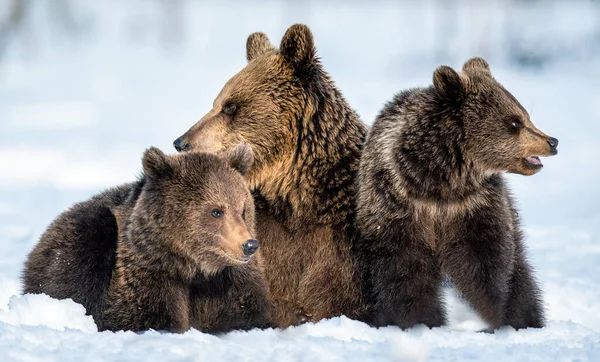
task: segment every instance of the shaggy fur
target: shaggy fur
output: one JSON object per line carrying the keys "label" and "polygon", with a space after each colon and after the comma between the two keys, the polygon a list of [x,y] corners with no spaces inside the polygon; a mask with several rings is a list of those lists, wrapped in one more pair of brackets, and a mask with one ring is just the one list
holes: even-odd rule
{"label": "shaggy fur", "polygon": [[[144,176],[140,181],[113,189],[76,206],[58,217],[29,257],[24,272],[25,293],[45,293],[56,298],[70,298],[83,304],[96,321],[100,330],[142,330],[151,329],[183,332],[192,327],[207,332],[214,332],[270,326],[268,292],[261,273],[260,256],[243,251],[243,245],[252,238],[254,219],[253,200],[242,177],[236,170],[246,173],[252,161],[252,154],[249,147],[242,145],[223,155],[191,153],[186,155],[166,156],[155,147],[145,152],[143,161]],[[112,246],[111,249],[91,249],[89,245]],[[98,265],[99,260],[108,260],[111,264]],[[96,276],[91,267],[100,272]]]}
{"label": "shaggy fur", "polygon": [[457,288],[493,330],[502,325],[510,325],[516,328],[544,326],[544,316],[540,292],[525,255],[521,228],[512,198],[502,176],[503,172],[531,175],[542,168],[532,156],[556,155],[557,140],[547,136],[533,126],[528,114],[514,97],[493,78],[486,62],[479,57],[466,62],[461,73],[443,65],[435,71],[432,87],[401,92],[380,113],[369,134],[362,157],[357,182],[357,224],[364,238],[362,245],[362,263],[367,272],[369,298],[376,310],[371,322],[377,326],[396,325],[405,329],[421,322],[430,327],[443,325],[446,320],[440,288],[442,277],[449,274]]}
{"label": "shaggy fur", "polygon": [[44,293],[56,299],[71,299],[85,307],[87,314],[93,316],[98,327],[103,328],[99,316],[105,308],[106,298],[111,276],[115,265],[118,234],[117,222],[112,210],[119,205],[127,203],[129,198],[136,198],[139,191],[139,184],[127,184],[106,191],[84,202],[77,204],[54,220],[42,236],[39,242],[28,256],[23,273],[23,292],[33,294]]}
{"label": "shaggy fur", "polygon": [[275,305],[275,320],[283,327],[306,321],[314,321],[343,314],[357,318],[364,312],[359,274],[355,269],[351,250],[355,239],[354,220],[354,182],[366,129],[325,72],[316,54],[312,32],[304,25],[294,25],[287,30],[277,50],[263,33],[250,34],[247,43],[247,66],[227,82],[214,102],[214,108],[174,143],[178,150],[222,151],[244,141],[251,146],[255,155],[255,166],[246,176],[255,197],[257,209],[257,231],[265,263],[265,273]]}

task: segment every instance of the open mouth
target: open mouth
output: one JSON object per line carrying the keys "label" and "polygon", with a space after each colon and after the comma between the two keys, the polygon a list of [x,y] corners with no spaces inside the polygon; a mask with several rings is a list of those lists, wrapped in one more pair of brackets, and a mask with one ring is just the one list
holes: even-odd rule
{"label": "open mouth", "polygon": [[529,156],[524,158],[525,163],[531,168],[538,169],[543,167],[543,165],[539,157],[537,156]]}

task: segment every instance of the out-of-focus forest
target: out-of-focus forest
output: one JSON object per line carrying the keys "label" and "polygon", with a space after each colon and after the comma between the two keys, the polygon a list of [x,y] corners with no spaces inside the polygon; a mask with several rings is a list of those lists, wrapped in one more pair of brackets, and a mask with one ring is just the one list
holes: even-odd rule
{"label": "out-of-focus forest", "polygon": [[[514,65],[537,68],[557,59],[579,59],[594,56],[600,51],[600,0],[407,0],[381,1],[366,2],[375,8],[384,3],[393,5],[399,16],[408,7],[420,2],[422,17],[429,19],[429,30],[434,39],[426,54],[419,55],[443,61],[465,42],[471,46],[471,52],[490,57],[501,57]],[[24,53],[35,57],[40,30],[33,15],[35,5],[43,11],[48,23],[52,24],[52,37],[77,43],[84,35],[104,31],[96,23],[96,13],[90,9],[90,2],[116,2],[110,0],[0,0],[0,60],[10,44],[18,43]],[[133,42],[148,39],[171,51],[186,40],[186,22],[191,20],[185,16],[191,6],[204,6],[208,9],[217,2],[185,0],[136,0],[145,6],[140,9],[129,6],[129,13],[122,34]],[[329,1],[305,0],[285,0],[278,2],[268,1],[263,3],[276,9],[273,15],[279,19],[294,19],[301,13],[303,19],[310,19],[312,15],[318,16],[318,4]],[[569,13],[570,5],[584,5],[588,2],[585,20]],[[358,1],[345,2],[337,0],[340,7],[351,7],[362,2]],[[242,1],[227,1],[233,13]],[[221,26],[236,27],[237,23],[229,23],[224,18]],[[218,27],[213,26],[206,31],[218,32]],[[123,3],[136,4],[135,0],[128,0]],[[367,28],[371,24],[356,24]],[[406,36],[421,36],[421,33],[412,34]],[[401,18],[398,26],[402,27]]]}
{"label": "out-of-focus forest", "polygon": [[[489,61],[495,76],[518,98],[539,128],[561,140],[560,156],[548,160],[545,170],[534,179],[514,178],[514,184],[528,221],[544,224],[565,219],[582,221],[581,215],[596,215],[600,171],[595,131],[599,114],[596,78],[600,70],[600,1],[584,0],[405,0],[346,1],[336,0],[281,1],[239,0],[0,0],[0,187],[0,199],[11,212],[0,218],[0,225],[35,225],[37,232],[55,214],[77,200],[87,198],[91,192],[136,178],[141,152],[150,145],[175,153],[172,143],[208,111],[225,82],[246,65],[245,42],[250,32],[264,31],[276,47],[288,26],[301,21],[311,28],[322,64],[366,125],[371,124],[385,102],[401,89],[430,85],[433,70],[443,63],[459,69],[467,58],[480,55]],[[564,206],[547,215],[548,200],[560,200]],[[572,174],[583,171],[587,173],[577,188],[571,183]],[[39,210],[25,220],[18,210]]]}

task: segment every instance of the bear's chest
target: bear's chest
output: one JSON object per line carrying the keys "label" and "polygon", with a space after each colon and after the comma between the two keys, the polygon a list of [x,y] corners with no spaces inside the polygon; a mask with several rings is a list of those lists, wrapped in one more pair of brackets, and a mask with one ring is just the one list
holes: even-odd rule
{"label": "bear's chest", "polygon": [[418,236],[419,242],[423,243],[429,247],[432,251],[437,252],[448,241],[452,228],[456,228],[460,225],[462,216],[457,211],[445,206],[435,205],[437,204],[414,203],[413,208],[413,230]]}
{"label": "bear's chest", "polygon": [[433,252],[438,253],[444,248],[455,243],[460,243],[464,238],[465,234],[473,228],[487,228],[491,227],[499,229],[509,237],[513,232],[515,225],[508,198],[501,194],[495,194],[488,192],[481,192],[459,202],[443,202],[417,201],[413,200],[410,204],[409,213],[412,224],[412,232],[417,235],[420,242],[428,246]]}

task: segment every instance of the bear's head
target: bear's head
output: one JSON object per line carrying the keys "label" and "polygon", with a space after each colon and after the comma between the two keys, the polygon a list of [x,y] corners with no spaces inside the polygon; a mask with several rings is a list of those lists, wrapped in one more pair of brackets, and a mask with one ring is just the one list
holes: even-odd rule
{"label": "bear's head", "polygon": [[434,73],[433,78],[434,90],[439,101],[448,106],[459,116],[453,118],[463,124],[466,141],[465,150],[466,154],[477,167],[485,172],[507,172],[525,175],[533,175],[543,167],[539,157],[557,155],[558,140],[545,134],[535,127],[531,121],[528,113],[511,93],[493,78],[488,63],[481,58],[472,58],[465,63],[460,73],[447,66],[441,66]]}
{"label": "bear's head", "polygon": [[192,276],[199,272],[208,275],[214,274],[225,267],[248,263],[257,250],[258,242],[253,238],[254,230],[254,205],[252,197],[242,176],[247,172],[253,161],[252,151],[247,145],[241,144],[229,151],[215,154],[193,152],[168,156],[155,148],[151,148],[146,151],[143,157],[144,186],[134,209],[131,230],[135,231],[134,239],[140,241],[140,245],[152,255],[169,255],[164,259],[177,264],[167,267],[178,268],[181,275]]}
{"label": "bear's head", "polygon": [[302,119],[315,112],[315,102],[307,88],[311,82],[311,77],[324,74],[315,52],[313,36],[310,30],[304,25],[297,24],[290,27],[283,37],[278,50],[273,46],[265,34],[259,32],[251,34],[247,40],[246,48],[248,64],[225,84],[213,103],[213,108],[184,134],[173,143],[179,152],[188,150],[208,152],[216,152],[230,149],[242,141],[253,148],[255,161],[253,168],[246,177],[251,186],[262,183],[267,179],[277,179],[296,152]]}

